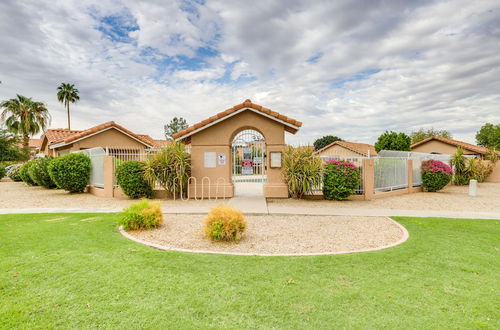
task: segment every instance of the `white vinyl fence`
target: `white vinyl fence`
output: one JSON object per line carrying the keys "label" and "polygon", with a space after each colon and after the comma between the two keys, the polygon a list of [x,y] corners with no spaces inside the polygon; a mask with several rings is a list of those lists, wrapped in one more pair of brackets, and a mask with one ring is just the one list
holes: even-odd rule
{"label": "white vinyl fence", "polygon": [[390,191],[409,187],[408,186],[407,159],[401,158],[374,158],[375,191]]}

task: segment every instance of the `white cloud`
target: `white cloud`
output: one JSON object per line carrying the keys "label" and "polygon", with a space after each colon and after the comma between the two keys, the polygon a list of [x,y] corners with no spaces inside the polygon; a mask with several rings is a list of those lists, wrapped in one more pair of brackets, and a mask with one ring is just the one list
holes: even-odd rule
{"label": "white cloud", "polygon": [[[389,2],[367,1],[207,1],[206,5],[181,1],[11,1],[0,2],[0,50],[0,99],[12,98],[18,93],[46,102],[53,116],[53,127],[65,127],[65,109],[55,99],[56,87],[62,82],[75,82],[81,93],[81,101],[73,106],[73,127],[83,128],[113,119],[133,130],[161,137],[163,124],[174,116],[183,116],[193,123],[242,101],[247,98],[304,122],[302,130],[288,141],[295,143],[308,143],[325,134],[334,134],[353,141],[371,142],[386,129],[410,132],[420,127],[432,127],[450,130],[456,138],[474,142],[474,134],[484,122],[500,122],[500,45],[500,9],[495,1],[407,1]],[[125,43],[110,24],[99,20],[104,17],[117,17],[119,23],[138,28],[127,32]],[[175,56],[196,57],[200,47],[218,51],[196,66]],[[98,30],[99,25],[107,30],[107,35]],[[214,82],[227,77],[226,83]]]}

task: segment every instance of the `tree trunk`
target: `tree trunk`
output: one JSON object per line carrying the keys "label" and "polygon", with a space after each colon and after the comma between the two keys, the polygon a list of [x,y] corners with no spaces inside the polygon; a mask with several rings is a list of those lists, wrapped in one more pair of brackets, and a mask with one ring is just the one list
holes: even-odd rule
{"label": "tree trunk", "polygon": [[67,107],[68,123],[68,130],[72,129],[70,127],[70,115],[69,102],[67,103]]}
{"label": "tree trunk", "polygon": [[23,134],[23,148],[29,148],[29,135],[27,134]]}

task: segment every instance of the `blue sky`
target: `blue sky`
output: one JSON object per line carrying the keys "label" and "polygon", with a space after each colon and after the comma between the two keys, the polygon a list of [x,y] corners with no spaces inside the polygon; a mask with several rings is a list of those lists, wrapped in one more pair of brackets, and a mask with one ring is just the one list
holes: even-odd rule
{"label": "blue sky", "polygon": [[65,109],[55,98],[56,88],[62,82],[74,83],[80,90],[81,101],[73,106],[73,127],[82,129],[111,119],[137,132],[161,138],[163,124],[175,116],[182,116],[194,123],[250,98],[255,102],[304,122],[298,135],[286,137],[290,144],[307,144],[324,135],[331,134],[353,141],[371,143],[385,130],[410,132],[422,128],[448,129],[457,139],[473,142],[475,133],[485,122],[500,123],[500,32],[500,9],[497,1],[403,1],[393,2],[371,1],[230,1],[75,1],[6,0],[0,3],[1,20],[0,99],[10,98],[19,93],[47,103],[52,115],[52,127],[65,127]]}

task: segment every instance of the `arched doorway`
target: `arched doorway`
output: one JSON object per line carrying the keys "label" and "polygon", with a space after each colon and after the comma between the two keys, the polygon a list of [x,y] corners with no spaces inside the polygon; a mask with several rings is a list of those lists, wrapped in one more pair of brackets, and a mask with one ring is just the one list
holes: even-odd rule
{"label": "arched doorway", "polygon": [[263,185],[267,182],[266,167],[266,144],[264,136],[259,132],[253,129],[244,129],[235,135],[231,144],[231,160],[232,168],[231,179],[235,189],[235,195],[263,195]]}

